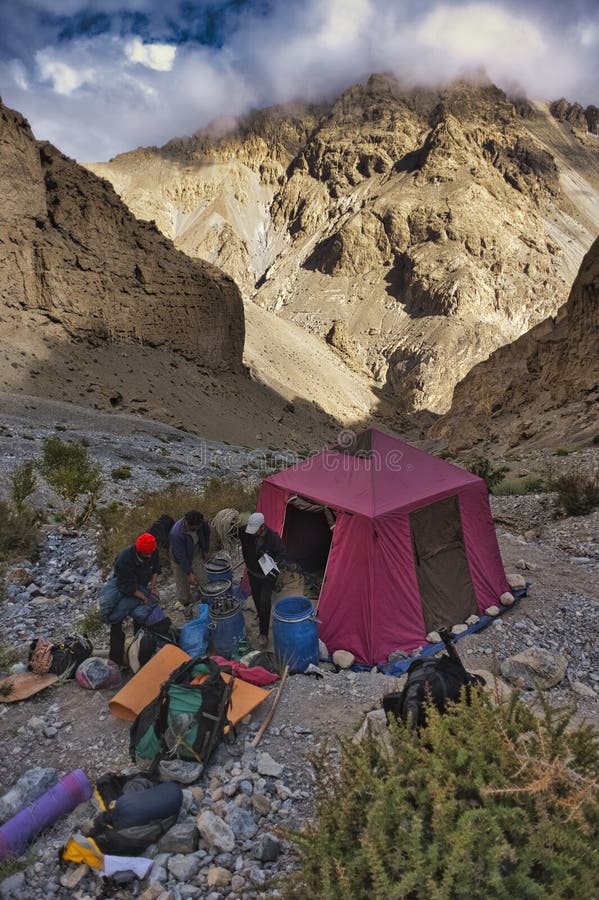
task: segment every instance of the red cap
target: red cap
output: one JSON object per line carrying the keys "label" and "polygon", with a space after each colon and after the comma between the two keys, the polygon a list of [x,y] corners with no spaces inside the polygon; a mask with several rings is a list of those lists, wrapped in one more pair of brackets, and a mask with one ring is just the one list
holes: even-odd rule
{"label": "red cap", "polygon": [[157,543],[155,537],[147,532],[142,534],[136,539],[135,544],[136,550],[142,553],[151,553],[156,549]]}

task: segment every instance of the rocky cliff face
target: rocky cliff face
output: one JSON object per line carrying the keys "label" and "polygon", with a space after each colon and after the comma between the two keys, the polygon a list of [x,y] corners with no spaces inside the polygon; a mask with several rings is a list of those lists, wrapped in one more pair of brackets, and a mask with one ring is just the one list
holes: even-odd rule
{"label": "rocky cliff face", "polygon": [[486,361],[475,367],[455,389],[451,410],[434,425],[432,435],[446,438],[451,449],[458,450],[471,446],[479,440],[491,440],[497,446],[509,447],[525,442],[553,445],[594,439],[599,432],[599,238],[584,259],[567,302],[554,318],[549,318],[511,344],[498,350]]}
{"label": "rocky cliff face", "polygon": [[36,142],[26,121],[18,114],[0,105],[0,179],[3,201],[0,211],[0,320],[5,335],[50,327],[55,341],[59,336],[97,346],[104,342],[160,347],[176,352],[209,370],[240,370],[244,338],[244,314],[239,291],[231,278],[207,263],[192,260],[176,250],[154,226],[137,221],[109,184],[65,157],[50,144]]}
{"label": "rocky cliff face", "polygon": [[458,83],[439,91],[407,90],[390,76],[372,76],[367,84],[354,86],[326,107],[293,106],[264,111],[239,123],[172,142],[163,148],[136,151],[91,168],[109,178],[136,215],[152,219],[184,251],[214,261],[235,277],[248,299],[335,346],[342,342],[339,363],[369,372],[376,391],[397,401],[404,410],[447,411],[455,385],[481,360],[557,311],[564,302],[581,261],[599,227],[599,147],[591,140],[582,143],[568,121],[562,124],[542,105],[512,100],[492,85]]}

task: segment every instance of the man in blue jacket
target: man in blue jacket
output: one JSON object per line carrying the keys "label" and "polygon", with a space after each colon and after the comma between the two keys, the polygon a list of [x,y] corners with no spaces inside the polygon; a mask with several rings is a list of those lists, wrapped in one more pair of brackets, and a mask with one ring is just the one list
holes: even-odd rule
{"label": "man in blue jacket", "polygon": [[185,607],[189,606],[191,602],[191,588],[206,583],[207,577],[204,562],[209,551],[210,535],[210,526],[202,513],[196,510],[188,512],[174,524],[170,532],[170,558],[175,580],[177,600]]}

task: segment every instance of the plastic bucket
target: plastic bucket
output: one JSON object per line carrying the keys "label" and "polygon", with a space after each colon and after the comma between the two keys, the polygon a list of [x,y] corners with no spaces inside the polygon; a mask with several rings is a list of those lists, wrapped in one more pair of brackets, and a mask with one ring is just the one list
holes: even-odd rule
{"label": "plastic bucket", "polygon": [[215,558],[206,562],[205,567],[209,582],[216,582],[224,580],[232,581],[232,570],[230,562],[223,558]]}
{"label": "plastic bucket", "polygon": [[231,580],[220,580],[210,581],[206,584],[200,587],[200,594],[204,603],[210,603],[214,600],[219,599],[228,595],[231,593],[232,585]]}
{"label": "plastic bucket", "polygon": [[235,603],[230,611],[222,613],[212,609],[210,611],[210,620],[211,636],[214,652],[230,660],[245,636],[245,624],[242,610],[239,603]]}
{"label": "plastic bucket", "polygon": [[318,631],[312,602],[308,598],[295,596],[281,599],[275,605],[273,613],[273,623],[272,627],[275,655],[285,664],[289,665],[290,674],[304,672],[309,664],[319,664],[319,652]]}

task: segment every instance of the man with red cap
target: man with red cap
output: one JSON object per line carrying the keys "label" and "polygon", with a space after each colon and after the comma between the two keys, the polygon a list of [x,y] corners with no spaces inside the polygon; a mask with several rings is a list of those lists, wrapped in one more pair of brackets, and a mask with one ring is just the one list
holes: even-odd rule
{"label": "man with red cap", "polygon": [[122,623],[130,615],[137,625],[158,621],[165,617],[159,606],[159,597],[156,587],[157,576],[160,572],[159,556],[156,539],[152,534],[145,532],[136,539],[135,543],[121,551],[115,559],[113,575],[104,586],[101,593],[100,608],[101,619],[111,625],[109,659],[122,666],[124,660],[125,636]]}

